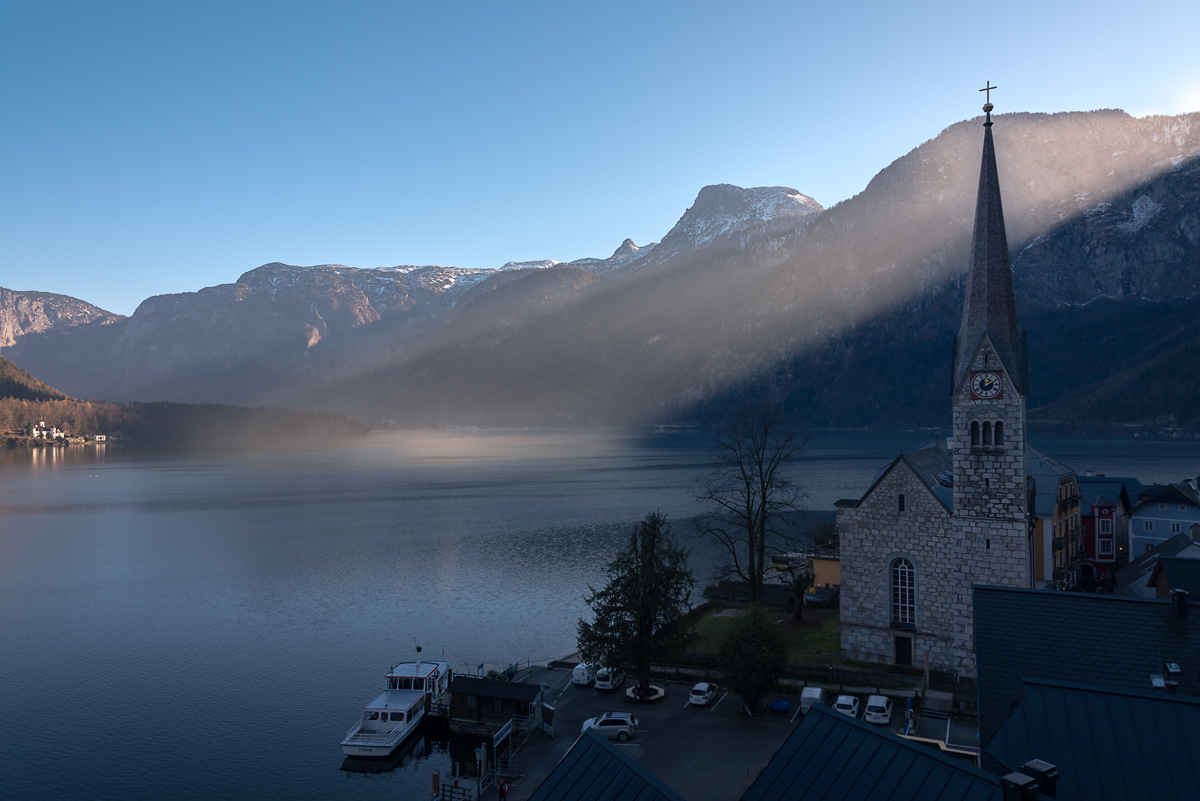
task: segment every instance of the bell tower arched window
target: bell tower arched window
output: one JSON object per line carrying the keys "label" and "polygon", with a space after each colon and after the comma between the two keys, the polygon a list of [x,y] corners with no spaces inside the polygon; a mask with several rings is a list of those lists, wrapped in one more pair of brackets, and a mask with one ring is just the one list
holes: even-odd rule
{"label": "bell tower arched window", "polygon": [[978,446],[980,443],[980,436],[979,423],[976,421],[972,421],[970,428],[970,442],[972,446]]}
{"label": "bell tower arched window", "polygon": [[891,566],[892,606],[892,622],[915,624],[915,569],[913,565],[908,559],[901,557],[893,560]]}
{"label": "bell tower arched window", "polygon": [[990,422],[984,422],[982,428],[982,444],[989,447],[992,443],[992,428]]}
{"label": "bell tower arched window", "polygon": [[1004,430],[1003,423],[999,421],[995,423],[994,432],[994,442],[996,446],[1001,446],[1004,442]]}

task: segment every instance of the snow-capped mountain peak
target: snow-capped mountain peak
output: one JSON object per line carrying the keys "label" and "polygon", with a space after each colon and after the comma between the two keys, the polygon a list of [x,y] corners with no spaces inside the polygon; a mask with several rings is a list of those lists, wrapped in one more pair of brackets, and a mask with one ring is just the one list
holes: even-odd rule
{"label": "snow-capped mountain peak", "polygon": [[824,211],[823,207],[810,197],[788,187],[760,187],[746,189],[727,184],[702,187],[693,204],[664,238],[663,245],[673,251],[689,248],[699,248],[751,225],[786,216],[805,216]]}

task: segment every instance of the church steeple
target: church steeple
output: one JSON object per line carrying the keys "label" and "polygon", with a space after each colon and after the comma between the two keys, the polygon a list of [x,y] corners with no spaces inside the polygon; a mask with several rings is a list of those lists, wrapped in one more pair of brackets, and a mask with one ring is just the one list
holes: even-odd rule
{"label": "church steeple", "polygon": [[[955,345],[952,394],[970,368],[969,364],[986,331],[996,350],[996,355],[1007,369],[1021,395],[1027,395],[1026,352],[1023,334],[1018,327],[992,131],[991,102],[982,107],[985,112],[984,139],[971,253],[965,294],[962,324]],[[994,89],[989,84],[985,91]]]}

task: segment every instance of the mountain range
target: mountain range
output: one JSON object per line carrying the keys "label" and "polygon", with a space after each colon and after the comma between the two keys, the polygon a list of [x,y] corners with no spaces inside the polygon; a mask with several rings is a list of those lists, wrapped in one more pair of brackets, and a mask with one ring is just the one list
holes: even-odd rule
{"label": "mountain range", "polygon": [[[979,118],[955,124],[882,170],[860,194],[828,209],[789,187],[708,186],[661,241],[639,247],[627,239],[608,258],[510,263],[496,270],[406,266],[374,269],[268,264],[245,273],[232,284],[149,298],[125,318],[65,296],[0,290],[0,344],[13,362],[73,396],[299,406],[347,412],[365,421],[420,425],[634,424],[714,421],[763,398],[781,404],[807,425],[938,425],[948,418],[950,342],[959,320],[982,137]],[[1193,427],[1200,423],[1200,406],[1184,376],[1200,353],[1200,167],[1200,114],[1136,119],[1120,111],[995,115],[994,131],[1021,323],[1029,331],[1032,416],[1079,425],[1165,419]]]}

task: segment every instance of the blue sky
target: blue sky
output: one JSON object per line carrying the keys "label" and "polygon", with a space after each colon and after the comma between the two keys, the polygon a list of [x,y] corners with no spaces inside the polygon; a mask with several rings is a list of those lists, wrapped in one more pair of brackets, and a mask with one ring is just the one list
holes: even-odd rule
{"label": "blue sky", "polygon": [[623,3],[364,3],[346,2],[64,3],[3,0],[0,17],[0,287],[66,293],[128,315],[144,297],[229,282],[266,261],[370,267],[408,263],[494,268],[510,260],[606,256],[627,236],[640,244],[661,238],[705,184],[789,185],[829,206],[860,191],[877,171],[947,126],[979,113],[985,80],[997,85],[996,112],[1121,108],[1135,115],[1200,111],[1200,2],[931,4],[752,2]]}

